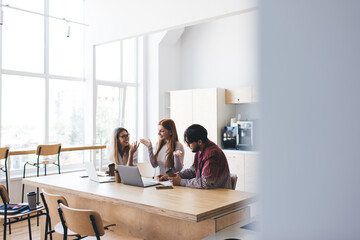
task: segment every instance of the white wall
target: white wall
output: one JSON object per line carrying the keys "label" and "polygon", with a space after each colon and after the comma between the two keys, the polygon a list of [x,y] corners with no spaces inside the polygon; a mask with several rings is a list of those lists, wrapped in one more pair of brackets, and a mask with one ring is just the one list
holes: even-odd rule
{"label": "white wall", "polygon": [[260,50],[260,84],[262,100],[261,112],[262,116],[262,189],[261,199],[263,204],[262,239],[293,239],[314,239],[319,240],[342,239],[360,239],[360,193],[359,189],[360,177],[359,145],[360,127],[360,93],[360,43],[360,2],[329,0],[305,1],[276,0],[260,2]]}
{"label": "white wall", "polygon": [[255,6],[257,1],[251,0],[184,0],[180,1],[174,0],[134,0],[130,1],[124,0],[84,0],[85,6],[85,22],[90,25],[87,28],[87,35],[91,40],[92,44],[96,44],[103,43],[137,35],[141,35],[157,31],[162,31],[171,28],[177,28],[186,26],[216,18],[221,16],[234,14],[238,12]]}
{"label": "white wall", "polygon": [[[215,20],[211,22],[200,24],[185,28],[179,41],[168,44],[161,42],[159,62],[160,69],[159,80],[159,104],[160,118],[166,117],[167,109],[169,102],[166,91],[177,90],[203,88],[237,88],[247,86],[254,86],[258,85],[257,80],[257,11],[250,11],[238,15]],[[233,117],[240,113],[244,119],[260,119],[260,114],[258,108],[258,104],[241,104],[236,107]]]}
{"label": "white wall", "polygon": [[164,36],[166,32],[157,33],[144,37],[145,45],[144,49],[145,53],[145,60],[146,66],[144,70],[144,81],[146,81],[146,85],[147,99],[146,105],[147,109],[147,114],[145,118],[146,125],[147,131],[147,136],[142,137],[149,138],[154,144],[157,139],[157,128],[159,120],[159,57],[159,46],[160,42]]}
{"label": "white wall", "polygon": [[181,40],[181,82],[180,89],[205,88],[217,87],[224,88],[232,88],[257,85],[257,11],[251,11],[245,13],[186,28]]}
{"label": "white wall", "polygon": [[159,119],[168,118],[170,117],[170,111],[169,107],[170,97],[169,91],[180,88],[181,81],[180,80],[181,71],[180,64],[180,56],[181,52],[180,43],[181,37],[184,31],[184,28],[180,28],[173,30],[167,31],[166,34],[161,41],[159,47]]}

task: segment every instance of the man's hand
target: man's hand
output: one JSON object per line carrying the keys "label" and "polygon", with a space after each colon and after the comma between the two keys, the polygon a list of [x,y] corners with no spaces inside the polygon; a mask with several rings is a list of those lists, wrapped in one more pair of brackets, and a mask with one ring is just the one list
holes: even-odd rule
{"label": "man's hand", "polygon": [[156,177],[158,181],[165,181],[169,180],[167,175],[163,175],[161,174]]}
{"label": "man's hand", "polygon": [[178,185],[179,187],[180,183],[181,179],[182,179],[179,174],[175,174],[177,175],[174,177],[169,177],[169,179],[173,184],[174,185]]}

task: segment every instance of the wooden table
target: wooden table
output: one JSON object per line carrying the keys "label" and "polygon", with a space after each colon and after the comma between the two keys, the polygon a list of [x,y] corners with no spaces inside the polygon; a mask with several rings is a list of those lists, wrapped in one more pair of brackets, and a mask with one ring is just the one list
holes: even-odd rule
{"label": "wooden table", "polygon": [[115,230],[127,234],[146,239],[201,239],[235,223],[250,217],[250,212],[248,204],[255,202],[255,194],[251,193],[224,189],[203,190],[176,186],[172,189],[158,190],[154,187],[145,188],[130,186],[119,183],[97,183],[85,178],[80,178],[83,172],[22,179],[23,183],[44,189],[51,193],[57,193],[65,196],[71,207],[97,210],[106,221],[117,224]]}

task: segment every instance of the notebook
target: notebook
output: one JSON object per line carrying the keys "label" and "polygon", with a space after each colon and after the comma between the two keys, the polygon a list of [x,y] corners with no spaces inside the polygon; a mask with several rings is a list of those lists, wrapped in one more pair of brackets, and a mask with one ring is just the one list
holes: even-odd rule
{"label": "notebook", "polygon": [[124,184],[135,186],[144,187],[154,186],[159,184],[159,182],[155,181],[143,181],[143,179],[141,177],[139,170],[137,166],[132,166],[118,165],[117,167],[120,175],[121,181]]}
{"label": "notebook", "polygon": [[111,182],[115,182],[115,178],[113,177],[100,177],[96,171],[95,167],[92,163],[88,162],[86,163],[85,164],[86,169],[89,179],[90,177],[90,180],[100,183]]}
{"label": "notebook", "polygon": [[[7,204],[7,214],[10,215],[19,213],[29,208],[27,203],[23,203],[21,204]],[[0,214],[4,214],[5,213],[5,209],[4,205],[1,205],[0,208]]]}

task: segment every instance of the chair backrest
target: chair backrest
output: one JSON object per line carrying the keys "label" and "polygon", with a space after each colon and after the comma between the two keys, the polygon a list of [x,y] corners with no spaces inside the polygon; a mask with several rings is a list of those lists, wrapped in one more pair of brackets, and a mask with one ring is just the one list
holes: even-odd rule
{"label": "chair backrest", "polygon": [[155,175],[155,170],[149,162],[140,162],[138,163],[137,164],[138,168],[142,177],[149,178],[153,178]]}
{"label": "chair backrest", "polygon": [[4,148],[0,148],[0,160],[5,159],[7,159],[9,150],[9,147],[2,147]]}
{"label": "chair backrest", "polygon": [[2,204],[6,204],[10,202],[9,196],[7,191],[4,185],[0,185],[0,193],[1,197],[0,197],[3,203],[3,198],[6,202]]}
{"label": "chair backrest", "polygon": [[60,207],[64,218],[66,227],[70,230],[80,235],[95,236],[96,236],[91,219],[91,215],[94,220],[94,223],[98,232],[99,236],[103,236],[105,233],[103,224],[102,219],[99,213],[95,211],[91,210],[85,210],[72,208],[68,207],[63,204],[60,203]]}
{"label": "chair backrest", "polygon": [[59,202],[63,203],[64,205],[68,206],[68,204],[66,200],[63,196],[54,194],[47,193],[43,189],[42,192],[44,196],[49,213],[53,222],[55,223],[60,222],[60,219],[58,213]]}
{"label": "chair backrest", "polygon": [[234,189],[235,191],[237,181],[237,177],[238,178],[236,174],[230,173],[231,183],[233,191]]}
{"label": "chair backrest", "polygon": [[38,145],[36,151],[36,155],[45,156],[59,154],[59,153],[61,149],[61,144],[54,144],[52,145]]}

